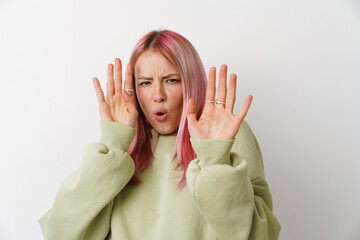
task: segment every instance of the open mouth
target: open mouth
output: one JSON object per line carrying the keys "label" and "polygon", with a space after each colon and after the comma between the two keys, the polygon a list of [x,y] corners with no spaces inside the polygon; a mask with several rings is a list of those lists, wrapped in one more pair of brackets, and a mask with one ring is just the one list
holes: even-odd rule
{"label": "open mouth", "polygon": [[154,116],[156,120],[162,122],[160,121],[165,121],[167,117],[167,111],[164,109],[156,109],[154,113]]}

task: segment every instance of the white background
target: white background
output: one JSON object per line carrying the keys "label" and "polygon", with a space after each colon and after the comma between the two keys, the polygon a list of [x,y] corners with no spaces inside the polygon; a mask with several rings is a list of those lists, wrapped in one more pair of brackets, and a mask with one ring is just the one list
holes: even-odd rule
{"label": "white background", "polygon": [[119,56],[126,64],[133,46],[142,35],[153,29],[168,29],[176,31],[190,40],[199,52],[207,71],[212,66],[219,67],[223,62],[229,65],[229,71],[238,74],[237,111],[247,94],[253,94],[254,100],[246,119],[257,137],[263,152],[266,175],[273,195],[274,211],[282,226],[280,239],[328,239],[360,239],[360,143],[359,81],[360,77],[360,2],[352,0],[305,0],[299,1],[277,0],[195,1],[73,1],[0,1],[0,122],[1,159],[0,176],[0,240],[43,239],[37,220],[51,207],[57,188],[67,175],[80,165],[84,145],[91,141],[98,141],[100,135],[98,106],[91,79],[96,75],[105,86],[106,65]]}

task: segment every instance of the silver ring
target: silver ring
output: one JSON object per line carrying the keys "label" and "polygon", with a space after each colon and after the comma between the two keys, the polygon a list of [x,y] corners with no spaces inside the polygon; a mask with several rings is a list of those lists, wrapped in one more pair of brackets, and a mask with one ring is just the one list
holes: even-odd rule
{"label": "silver ring", "polygon": [[128,95],[132,95],[133,94],[133,90],[131,89],[125,89],[125,91]]}
{"label": "silver ring", "polygon": [[215,100],[205,100],[206,103],[215,103]]}
{"label": "silver ring", "polygon": [[223,102],[216,100],[216,102],[215,100],[216,104],[221,104],[225,105],[227,103]]}

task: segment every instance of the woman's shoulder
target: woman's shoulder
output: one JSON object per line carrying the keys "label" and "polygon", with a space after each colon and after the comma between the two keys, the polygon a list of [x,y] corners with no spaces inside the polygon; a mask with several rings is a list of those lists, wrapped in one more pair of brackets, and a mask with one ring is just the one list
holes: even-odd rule
{"label": "woman's shoulder", "polygon": [[244,139],[250,139],[255,137],[255,136],[247,121],[243,120],[236,135],[235,140]]}
{"label": "woman's shoulder", "polygon": [[262,155],[258,141],[248,123],[244,119],[241,124],[237,134],[231,151],[237,153],[243,159],[247,161],[249,170],[249,175],[252,179],[258,176],[262,176],[264,173],[264,168]]}

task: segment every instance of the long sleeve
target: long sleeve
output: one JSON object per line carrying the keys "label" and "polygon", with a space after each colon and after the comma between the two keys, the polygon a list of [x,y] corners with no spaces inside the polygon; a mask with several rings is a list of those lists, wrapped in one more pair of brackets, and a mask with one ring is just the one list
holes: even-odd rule
{"label": "long sleeve", "polygon": [[45,239],[50,240],[61,239],[72,240],[91,239],[102,240],[106,238],[110,228],[110,221],[113,202],[115,197],[126,185],[132,176],[135,170],[135,166],[133,161],[127,151],[135,134],[135,129],[126,126],[118,123],[107,121],[100,121],[102,135],[99,143],[92,142],[85,145],[81,167],[66,178],[57,191],[53,206],[39,221],[43,234]]}
{"label": "long sleeve", "polygon": [[278,239],[281,226],[272,211],[272,197],[267,183],[265,179],[262,157],[258,143],[255,137],[247,123],[243,120],[235,140],[212,140],[208,139],[194,140],[190,140],[198,158],[190,162],[186,175],[188,187],[195,201],[200,212],[206,220],[213,228],[221,240],[243,240],[247,239],[266,240]]}

